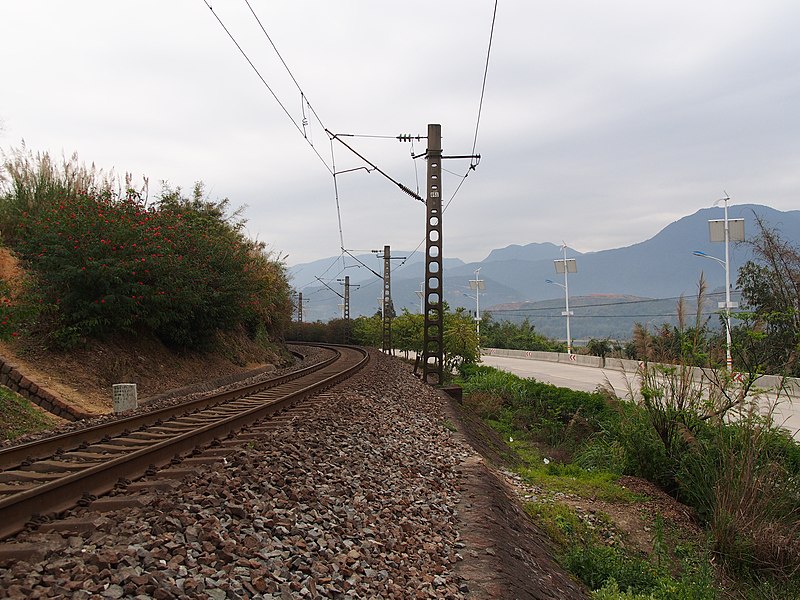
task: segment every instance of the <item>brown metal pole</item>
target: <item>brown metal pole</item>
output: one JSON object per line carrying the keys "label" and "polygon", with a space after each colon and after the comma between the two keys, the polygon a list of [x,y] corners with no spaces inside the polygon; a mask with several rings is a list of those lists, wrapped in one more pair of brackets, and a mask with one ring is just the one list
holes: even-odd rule
{"label": "brown metal pole", "polygon": [[392,353],[391,325],[392,317],[391,287],[390,280],[391,267],[390,262],[391,258],[389,245],[385,245],[383,256],[384,261],[383,278],[383,351],[390,354]]}
{"label": "brown metal pole", "polygon": [[433,385],[443,385],[443,297],[442,240],[441,160],[442,156],[441,139],[441,124],[428,124],[426,227],[425,302],[423,352],[423,381]]}
{"label": "brown metal pole", "polygon": [[303,293],[299,291],[298,298],[298,322],[302,323],[303,321],[303,313],[302,309],[303,303]]}

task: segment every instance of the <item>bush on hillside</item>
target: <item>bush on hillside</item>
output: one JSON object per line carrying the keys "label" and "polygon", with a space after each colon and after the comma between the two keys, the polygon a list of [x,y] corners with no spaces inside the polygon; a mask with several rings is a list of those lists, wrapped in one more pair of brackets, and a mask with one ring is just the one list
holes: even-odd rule
{"label": "bush on hillside", "polygon": [[191,198],[167,187],[153,204],[131,187],[119,194],[95,178],[93,170],[80,170],[74,159],[58,170],[46,154],[35,159],[6,161],[6,169],[11,175],[11,187],[0,198],[0,226],[6,242],[18,254],[32,274],[44,317],[42,324],[55,342],[67,348],[85,337],[99,337],[123,332],[150,331],[172,347],[204,347],[217,332],[242,325],[254,338],[260,330],[280,337],[290,317],[291,305],[284,265],[266,252],[264,244],[253,242],[242,235],[243,223],[227,213],[228,201],[214,202],[204,198],[202,184],[197,184]]}

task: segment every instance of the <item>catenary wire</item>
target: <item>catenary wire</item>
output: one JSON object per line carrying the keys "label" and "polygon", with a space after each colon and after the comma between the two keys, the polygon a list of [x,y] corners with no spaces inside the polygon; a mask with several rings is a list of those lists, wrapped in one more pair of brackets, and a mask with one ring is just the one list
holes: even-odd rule
{"label": "catenary wire", "polygon": [[312,149],[328,171],[332,173],[331,169],[317,150],[308,140],[301,126],[297,122],[282,102],[244,50],[213,8],[208,0],[202,0],[212,13],[220,25],[259,78],[281,108],[301,135],[306,139]]}
{"label": "catenary wire", "polygon": [[495,0],[487,52],[484,72],[477,118],[476,121],[475,131],[472,150],[471,154],[475,154],[482,110],[488,72],[489,62],[491,51],[494,30],[496,19],[498,0]]}
{"label": "catenary wire", "polygon": [[338,223],[338,228],[340,240],[340,255],[342,259],[343,269],[345,265],[344,253],[342,249],[346,247],[344,243],[342,222],[338,186],[337,175],[335,165],[335,154],[333,140],[329,140],[331,154],[332,170],[332,174],[334,189],[335,201]]}
{"label": "catenary wire", "polygon": [[309,109],[316,119],[320,126],[324,128],[322,121],[315,110],[308,101],[307,97],[303,91],[297,80],[288,65],[285,61],[271,38],[267,32],[264,26],[252,7],[249,0],[244,0],[250,11],[281,62],[300,93]]}
{"label": "catenary wire", "polygon": [[[573,305],[572,308],[589,308],[611,306],[617,306],[633,304],[638,304],[658,302],[670,300],[679,300],[686,296],[674,296],[672,297],[624,301],[620,302],[615,302],[591,304],[583,304]],[[492,312],[507,312],[545,310],[551,310],[553,307],[534,307],[530,308],[508,309],[499,309]],[[709,292],[704,295],[709,296],[721,296],[726,293],[723,291],[719,292]]]}
{"label": "catenary wire", "polygon": [[[338,137],[332,134],[325,126],[304,92],[249,1],[245,0],[246,5],[300,93],[303,112],[303,124],[299,125],[260,72],[231,32],[213,8],[208,0],[203,0],[220,25],[267,89],[298,131],[310,145],[312,149],[333,177],[338,229],[341,249],[346,247],[344,243],[340,201],[335,166],[335,158],[333,146],[333,140]],[[306,105],[320,125],[330,135],[331,153],[331,167],[319,153],[305,130],[305,109]],[[405,186],[396,181],[358,153],[351,149],[359,157],[398,186],[409,195],[416,196]],[[389,139],[396,139],[396,136],[384,135],[356,134],[345,134],[349,137]],[[342,270],[346,269],[346,260],[343,251],[335,260],[342,259]]]}
{"label": "catenary wire", "polygon": [[[319,153],[305,131],[305,112],[302,126],[295,120],[230,31],[214,10],[208,0],[204,2],[231,40],[301,135],[306,139],[312,149],[333,177],[339,233],[341,248],[345,247],[344,243],[338,187],[336,180],[335,164],[332,168]],[[318,122],[327,132],[332,140],[337,137],[326,129],[320,117],[308,100],[299,83],[281,54],[258,16],[249,1],[245,0],[247,6],[301,95],[301,100],[314,116]],[[473,155],[476,147],[488,73],[488,69],[497,11],[497,0],[494,7],[488,47],[485,65],[473,144]],[[418,194],[410,193],[407,187],[396,181],[355,151],[350,149],[380,173],[397,185],[405,192],[419,199]],[[461,177],[461,179],[456,189],[444,207],[443,211],[447,209],[463,185],[469,171]],[[397,136],[361,134],[348,134],[352,137],[392,139]],[[408,259],[416,253],[424,241],[422,241],[406,260],[399,264],[396,268],[402,267]],[[345,267],[344,252],[340,256]],[[333,147],[331,149],[333,162]],[[474,163],[469,169],[474,168]],[[417,190],[419,185],[417,180]]]}
{"label": "catenary wire", "polygon": [[[249,1],[245,0],[247,6],[253,16],[301,95],[301,99],[303,111],[306,105],[324,131],[327,129],[294,75],[267,31],[261,20],[256,13]],[[340,248],[345,248],[343,236],[343,231],[340,202],[333,144],[331,139],[330,143],[331,155],[331,167],[329,170],[333,178],[334,191],[337,216],[338,229],[340,240]],[[303,112],[304,118],[303,135],[309,142],[313,149],[314,147],[313,140],[310,141],[305,131],[305,112]],[[346,268],[344,253],[340,252],[340,257],[342,260],[342,269]]]}

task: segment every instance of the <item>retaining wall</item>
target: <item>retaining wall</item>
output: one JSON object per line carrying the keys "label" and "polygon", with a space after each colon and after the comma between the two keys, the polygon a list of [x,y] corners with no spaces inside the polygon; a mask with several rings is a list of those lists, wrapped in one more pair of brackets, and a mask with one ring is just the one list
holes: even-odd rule
{"label": "retaining wall", "polygon": [[[636,373],[640,365],[638,361],[614,358],[607,358],[585,355],[570,355],[562,353],[486,348],[482,348],[482,354],[494,356],[574,364],[579,365],[621,371],[632,374]],[[800,378],[788,378],[784,379],[778,376],[770,375],[762,375],[756,379],[754,386],[766,389],[776,389],[783,384],[792,394],[797,394],[800,389]],[[699,380],[704,377],[702,369],[694,367],[693,379]]]}
{"label": "retaining wall", "polygon": [[51,391],[34,383],[19,370],[18,366],[0,357],[0,384],[25,397],[47,411],[67,420],[74,421],[93,416],[75,409],[64,402]]}

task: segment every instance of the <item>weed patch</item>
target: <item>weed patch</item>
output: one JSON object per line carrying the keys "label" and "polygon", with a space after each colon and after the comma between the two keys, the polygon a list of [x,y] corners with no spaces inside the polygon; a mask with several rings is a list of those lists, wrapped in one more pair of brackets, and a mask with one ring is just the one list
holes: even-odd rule
{"label": "weed patch", "polygon": [[612,473],[600,471],[588,471],[574,464],[551,463],[541,466],[527,467],[519,470],[520,475],[528,482],[550,490],[572,494],[587,498],[602,500],[609,502],[634,502],[642,498],[616,484],[618,476]]}
{"label": "weed patch", "polygon": [[[725,591],[735,590],[741,598],[797,598],[800,557],[800,472],[797,468],[800,446],[754,409],[731,423],[722,418],[704,419],[699,409],[710,410],[688,387],[688,376],[679,368],[645,372],[643,382],[644,403],[561,390],[484,367],[471,365],[461,368],[466,407],[472,394],[486,422],[500,434],[522,465],[515,469],[524,482],[536,488],[544,501],[526,503],[525,510],[560,548],[560,561],[594,590],[594,598],[629,598],[633,600],[680,598],[703,600],[722,594],[713,564],[724,565]],[[697,535],[674,534],[659,516],[651,527],[649,543],[637,544],[651,553],[647,556],[630,552],[613,536],[600,537],[567,502],[585,510],[580,504],[601,500],[617,519],[628,504],[633,515],[642,498],[615,483],[619,475],[631,475],[651,481],[694,508],[708,528],[709,543],[687,542]],[[630,524],[640,517],[621,515]],[[685,394],[676,400],[669,397],[672,392]],[[559,494],[566,495],[566,502],[558,502]]]}
{"label": "weed patch", "polygon": [[12,440],[24,434],[51,429],[56,426],[57,420],[43,411],[37,409],[28,401],[7,389],[0,387],[0,438],[4,440]]}

